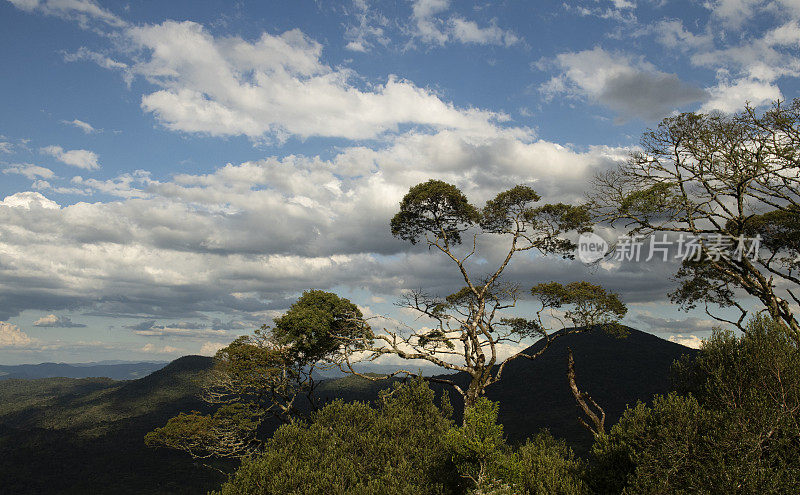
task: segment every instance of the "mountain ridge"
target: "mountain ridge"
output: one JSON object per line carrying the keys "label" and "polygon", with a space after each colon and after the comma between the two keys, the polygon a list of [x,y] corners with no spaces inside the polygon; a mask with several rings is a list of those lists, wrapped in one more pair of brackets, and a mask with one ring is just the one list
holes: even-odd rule
{"label": "mountain ridge", "polygon": [[[213,366],[213,358],[189,355],[177,359],[143,378],[118,382],[107,378],[47,378],[32,380],[0,380],[0,455],[4,460],[4,469],[0,470],[0,486],[12,493],[195,493],[216,488],[224,477],[180,452],[144,447],[143,436],[180,412],[210,410],[199,398],[201,376]],[[630,328],[630,336],[620,340],[598,331],[560,337],[534,362],[518,359],[507,366],[502,381],[487,389],[488,398],[500,401],[500,421],[509,440],[517,443],[544,427],[556,436],[564,438],[580,453],[585,451],[592,438],[576,421],[577,409],[566,382],[566,346],[574,350],[578,385],[606,409],[609,427],[624,410],[626,404],[649,400],[654,393],[666,393],[669,388],[669,368],[673,360],[694,350]],[[391,385],[385,381],[373,382],[352,376],[322,381],[319,390],[321,398],[368,401],[376,399],[378,391]],[[460,414],[459,400],[452,398],[456,416]],[[446,388],[434,383],[431,387],[441,394]],[[457,381],[467,378],[459,374],[446,376]],[[266,430],[277,426],[276,422],[268,423]]]}

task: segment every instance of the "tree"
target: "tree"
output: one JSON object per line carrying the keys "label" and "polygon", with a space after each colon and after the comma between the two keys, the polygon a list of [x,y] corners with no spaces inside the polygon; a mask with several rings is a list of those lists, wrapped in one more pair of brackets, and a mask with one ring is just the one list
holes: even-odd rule
{"label": "tree", "polygon": [[[595,216],[614,225],[623,225],[630,236],[655,234],[691,237],[699,243],[700,257],[686,257],[676,275],[680,287],[670,296],[687,310],[701,303],[710,316],[743,329],[748,312],[736,298],[736,291],[741,290],[758,299],[774,319],[785,325],[793,339],[800,343],[800,325],[791,303],[800,304],[797,291],[800,280],[800,143],[800,98],[787,106],[778,101],[762,115],[750,107],[735,115],[685,113],[663,120],[659,126],[643,134],[641,151],[633,153],[627,163],[597,176],[591,197]],[[740,317],[730,321],[709,311],[709,304],[738,309]]]}
{"label": "tree", "polygon": [[361,402],[346,403],[340,400],[334,401],[312,414],[308,421],[300,421],[280,427],[258,455],[245,459],[240,468],[217,493],[243,495],[342,493],[374,494],[381,493],[406,494],[438,494],[453,493],[455,478],[449,467],[446,443],[447,433],[452,426],[446,401],[442,409],[437,408],[433,393],[423,381],[411,381],[403,386],[396,384],[392,391],[384,391],[374,405]]}
{"label": "tree", "polygon": [[517,448],[508,445],[503,436],[503,426],[497,422],[499,404],[482,397],[467,412],[463,426],[447,431],[446,449],[451,461],[450,468],[456,472],[462,480],[459,491],[477,495],[525,494],[534,495],[548,495],[552,494],[575,495],[589,493],[583,479],[583,466],[563,440],[556,440],[545,429]]}
{"label": "tree", "polygon": [[[502,281],[502,276],[515,254],[536,249],[541,255],[557,255],[571,259],[575,246],[568,235],[591,231],[591,222],[587,208],[560,203],[533,206],[541,197],[529,186],[519,185],[498,194],[480,209],[472,205],[456,186],[437,180],[430,180],[410,188],[400,204],[400,210],[391,220],[392,235],[413,244],[424,243],[455,266],[465,287],[443,298],[419,289],[407,292],[400,305],[425,317],[431,326],[426,328],[403,327],[399,330],[384,329],[359,339],[342,339],[346,351],[339,354],[341,369],[358,374],[352,365],[359,360],[372,360],[385,355],[395,355],[408,360],[423,360],[448,370],[466,373],[470,376],[469,386],[464,388],[452,380],[440,377],[435,380],[453,387],[462,397],[466,408],[471,407],[490,385],[499,381],[507,363],[519,358],[536,359],[559,335],[601,328],[609,329],[627,311],[617,296],[587,282],[580,282],[564,285],[554,282],[535,286],[531,292],[542,304],[536,318],[504,317],[505,311],[514,307],[521,296],[520,286]],[[486,273],[471,273],[468,261],[476,255],[479,235],[505,239],[507,249],[498,266]],[[497,346],[536,337],[546,339],[546,346],[535,354],[521,352],[501,360]],[[541,318],[545,308],[566,310],[563,318],[573,326],[557,333]],[[466,248],[461,245],[464,238],[472,240]],[[409,369],[397,372],[414,375]]]}
{"label": "tree", "polygon": [[276,318],[274,328],[264,325],[251,336],[241,336],[216,353],[213,368],[204,383],[202,396],[206,402],[219,408],[212,414],[182,413],[146,436],[145,443],[152,447],[166,447],[185,451],[196,458],[219,457],[247,457],[262,447],[256,433],[265,416],[273,416],[288,424],[300,418],[308,418],[308,413],[320,407],[314,393],[317,384],[314,375],[319,366],[339,360],[337,356],[342,350],[341,339],[368,338],[371,331],[357,306],[346,299],[325,291],[309,290],[302,295],[282,317]]}
{"label": "tree", "polygon": [[598,435],[592,450],[594,462],[589,479],[596,493],[795,493],[800,479],[800,351],[784,326],[767,317],[759,316],[748,321],[746,334],[737,338],[730,332],[717,332],[702,347],[699,357],[693,360],[683,359],[675,365],[677,392],[664,397],[657,397],[649,407],[641,403],[628,410],[607,435]]}

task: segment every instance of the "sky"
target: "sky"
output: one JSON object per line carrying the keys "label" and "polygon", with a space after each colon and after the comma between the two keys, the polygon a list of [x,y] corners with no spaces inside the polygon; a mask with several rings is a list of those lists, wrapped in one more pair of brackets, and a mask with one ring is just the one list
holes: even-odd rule
{"label": "sky", "polygon": [[[0,363],[88,362],[106,359],[167,360],[186,354],[209,354],[285,311],[306,288],[332,290],[356,302],[367,315],[408,316],[393,304],[405,289],[423,288],[444,295],[459,287],[456,271],[433,253],[392,238],[387,224],[409,186],[434,178],[457,184],[476,205],[517,184],[529,184],[548,202],[582,202],[595,174],[625,160],[645,131],[676,111],[731,112],[797,96],[800,71],[800,0],[627,0],[454,2],[445,0],[243,2],[185,1],[4,0],[0,5],[0,248]],[[712,322],[705,313],[683,313],[668,302],[674,263],[608,263],[591,269],[580,263],[526,254],[515,259],[507,276],[525,287],[546,281],[588,280],[618,292],[629,308],[626,324],[693,347],[710,333]],[[488,267],[503,246],[486,241],[481,260]],[[530,311],[533,303],[523,302],[517,311]]]}

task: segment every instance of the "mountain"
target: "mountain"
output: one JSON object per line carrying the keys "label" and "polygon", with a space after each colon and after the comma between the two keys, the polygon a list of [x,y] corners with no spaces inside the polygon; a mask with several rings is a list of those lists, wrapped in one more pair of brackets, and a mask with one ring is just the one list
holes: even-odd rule
{"label": "mountain", "polygon": [[129,381],[115,381],[105,378],[49,378],[30,380],[11,379],[0,381],[0,456],[3,460],[0,470],[0,493],[30,494],[41,493],[99,494],[202,493],[219,484],[224,478],[220,473],[192,461],[180,452],[148,449],[143,443],[144,435],[181,411],[203,410],[207,407],[197,396],[200,389],[198,379],[211,367],[212,359],[200,356],[185,356],[143,378]]}
{"label": "mountain", "polygon": [[[179,452],[147,449],[143,443],[144,435],[181,411],[208,410],[198,398],[200,377],[213,365],[210,357],[186,356],[143,378],[123,382],[102,378],[51,378],[32,380],[7,379],[0,382],[0,493],[112,493],[116,494],[199,493],[217,487],[224,476]],[[562,336],[537,361],[516,360],[507,367],[502,381],[488,389],[488,398],[500,401],[500,417],[510,441],[517,442],[546,426],[556,436],[564,438],[580,452],[584,453],[592,438],[576,421],[577,409],[566,382],[566,347],[573,348],[578,385],[606,409],[609,427],[624,410],[626,404],[649,400],[654,393],[663,393],[669,390],[669,369],[674,358],[696,351],[632,329],[626,339],[618,339],[600,332]],[[371,400],[388,385],[385,381],[373,382],[353,376],[323,381],[318,391],[326,399]],[[467,381],[463,373],[447,376],[461,382]]]}
{"label": "mountain", "polygon": [[131,362],[107,361],[106,362],[69,364],[61,363],[51,363],[16,365],[0,365],[0,380],[13,379],[30,379],[59,377],[76,378],[105,377],[117,380],[129,380],[143,377],[167,365],[167,362]]}
{"label": "mountain", "polygon": [[[578,408],[568,387],[567,372],[567,348],[572,348],[577,384],[580,390],[589,394],[606,411],[606,428],[616,423],[628,404],[633,405],[638,401],[648,402],[654,394],[664,394],[670,390],[670,369],[673,362],[685,354],[695,355],[698,351],[628,327],[628,337],[618,338],[601,331],[566,335],[554,341],[550,348],[534,361],[518,359],[508,365],[501,382],[488,388],[487,397],[500,403],[500,420],[510,441],[520,441],[542,428],[548,428],[555,436],[567,439],[579,453],[590,446],[593,437],[577,422]],[[533,351],[539,350],[543,344],[538,343],[531,347]]]}
{"label": "mountain", "polygon": [[[654,335],[626,327],[628,335],[622,339],[601,331],[565,335],[555,339],[549,348],[538,358],[532,361],[522,358],[512,361],[503,372],[502,380],[488,388],[486,397],[500,403],[499,419],[510,442],[520,442],[542,428],[547,428],[554,436],[566,439],[578,453],[585,453],[592,442],[592,435],[583,428],[577,420],[579,410],[569,389],[567,377],[567,349],[572,348],[575,363],[576,381],[581,390],[588,393],[607,412],[606,426],[610,427],[618,420],[628,404],[635,405],[637,401],[648,402],[654,394],[664,394],[670,390],[670,369],[673,362],[685,354],[693,355],[698,351],[660,338]],[[386,382],[369,382],[354,376],[326,383],[319,393],[324,396],[360,400],[365,396],[376,395],[379,390],[387,387]],[[451,389],[433,383],[431,388],[450,391],[456,419],[460,420],[461,411],[460,400]],[[451,380],[465,388],[470,379],[464,372],[440,377]],[[529,353],[540,351],[543,345],[541,341],[525,350]]]}

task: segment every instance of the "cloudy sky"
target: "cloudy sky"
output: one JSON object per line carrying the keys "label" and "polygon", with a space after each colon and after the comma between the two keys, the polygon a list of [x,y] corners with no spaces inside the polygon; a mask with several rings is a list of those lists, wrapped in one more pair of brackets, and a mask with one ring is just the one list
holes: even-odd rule
{"label": "cloudy sky", "polygon": [[[0,363],[118,359],[169,359],[188,353],[208,353],[283,311],[304,288],[334,290],[360,304],[369,314],[398,314],[392,305],[403,289],[423,287],[444,293],[456,286],[453,269],[423,248],[412,248],[390,236],[387,223],[408,187],[433,177],[456,183],[478,204],[515,183],[531,184],[547,201],[581,201],[592,174],[624,159],[646,128],[675,111],[731,111],[797,95],[800,66],[800,3],[796,0],[598,0],[541,2],[417,0],[317,2],[99,2],[92,0],[13,0],[0,2],[0,277]],[[528,256],[516,259],[509,277],[528,286],[542,281],[587,279],[619,291],[631,309],[627,324],[690,344],[708,335],[708,316],[680,313],[666,303],[671,267],[664,263],[610,264],[591,270],[580,264]],[[497,246],[484,245],[488,262]]]}

